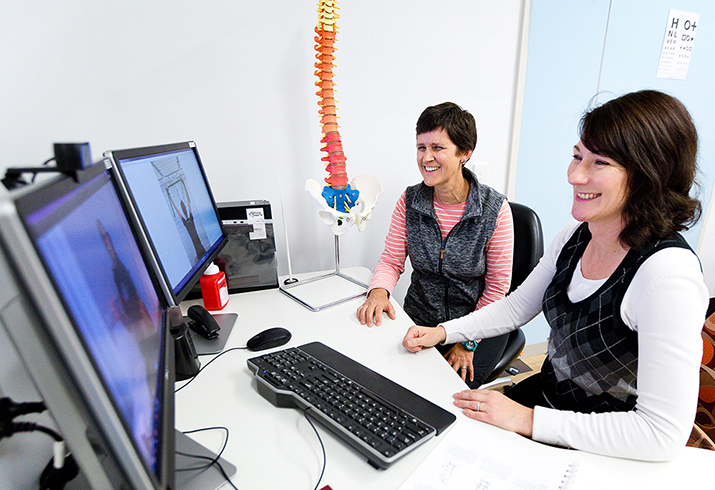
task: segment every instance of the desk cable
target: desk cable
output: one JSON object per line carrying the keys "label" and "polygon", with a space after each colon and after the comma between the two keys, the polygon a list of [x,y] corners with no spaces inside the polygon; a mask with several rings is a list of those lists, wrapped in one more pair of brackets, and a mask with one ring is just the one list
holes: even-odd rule
{"label": "desk cable", "polygon": [[[317,429],[308,415],[308,411],[311,408],[306,408],[303,412],[306,419],[312,428],[316,435],[320,444],[323,457],[323,462],[320,475],[314,489],[317,490],[323,477],[327,463],[327,459],[324,445],[321,437]],[[219,469],[229,483],[235,488],[236,488],[227,477],[222,467],[218,462],[218,458],[225,448],[228,437],[228,429],[224,427],[215,427],[213,428],[199,429],[192,432],[196,432],[202,430],[221,429],[227,432],[226,442],[216,458],[212,459],[204,456],[179,454],[204,459],[208,459],[212,462],[206,465],[207,467],[214,463],[218,465]],[[219,353],[212,359],[200,368],[198,372],[184,384],[175,390],[175,393],[181,390],[190,384],[204,369],[221,356],[229,352],[237,350],[244,350],[248,348],[244,346],[245,347],[234,347],[223,351]],[[184,433],[187,434],[191,432],[186,432]]]}
{"label": "desk cable", "polygon": [[215,430],[223,430],[226,434],[223,445],[215,457],[185,453],[180,451],[176,451],[176,454],[191,458],[199,459],[208,461],[205,465],[183,468],[176,468],[176,472],[183,471],[190,471],[203,470],[215,465],[229,485],[236,490],[239,490],[232,482],[219,461],[227,445],[229,434],[229,430],[225,427],[220,427],[209,427],[187,431],[181,431],[185,435],[204,431]]}
{"label": "desk cable", "polygon": [[[178,451],[175,453],[188,457],[199,459],[203,459],[208,461],[204,466],[188,468],[176,469],[176,471],[187,471],[208,468],[213,465],[216,465],[223,477],[234,489],[239,490],[231,481],[219,461],[219,459],[226,447],[229,435],[229,430],[225,427],[207,427],[209,428],[198,429],[181,433],[188,434],[202,431],[213,430],[223,430],[227,433],[223,446],[215,458],[201,455],[189,454]],[[212,359],[200,368],[198,372],[179,388],[175,389],[175,394],[187,386],[207,367],[214,361],[223,355],[231,351],[248,349],[246,347],[234,347],[223,351],[219,353]]]}
{"label": "desk cable", "polygon": [[40,477],[40,490],[62,490],[65,485],[79,474],[79,468],[71,453],[67,453],[65,441],[59,433],[52,429],[33,422],[14,422],[16,417],[33,413],[43,413],[46,409],[44,402],[31,402],[19,403],[13,402],[9,397],[0,398],[0,439],[22,432],[41,432],[54,438],[53,459],[47,464]]}
{"label": "desk cable", "polygon": [[319,486],[324,474],[327,464],[327,460],[325,448],[321,437],[317,429],[312,421],[308,415],[308,411],[311,408],[307,408],[303,410],[304,416],[309,423],[316,435],[320,444],[323,458],[323,462],[321,472],[317,482],[313,490],[318,490]]}
{"label": "desk cable", "polygon": [[207,367],[216,360],[225,354],[233,351],[240,350],[244,350],[248,348],[244,346],[245,347],[234,347],[220,352],[212,359],[200,368],[198,372],[185,383],[181,386],[175,390],[175,394],[176,393],[183,389],[187,386]]}

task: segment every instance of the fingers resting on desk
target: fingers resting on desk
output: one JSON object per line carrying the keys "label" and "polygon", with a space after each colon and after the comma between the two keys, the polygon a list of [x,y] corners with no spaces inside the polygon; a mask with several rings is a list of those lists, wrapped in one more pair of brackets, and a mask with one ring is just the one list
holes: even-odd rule
{"label": "fingers resting on desk", "polygon": [[361,324],[369,327],[381,325],[383,313],[393,320],[397,317],[394,306],[390,302],[388,292],[382,288],[375,288],[369,292],[365,301],[357,310],[357,317]]}
{"label": "fingers resting on desk", "polygon": [[462,409],[463,413],[468,417],[491,424],[527,437],[531,437],[533,433],[533,424],[534,410],[519,404],[510,399],[500,392],[492,390],[476,389],[474,390],[467,390],[454,394],[454,405]]}

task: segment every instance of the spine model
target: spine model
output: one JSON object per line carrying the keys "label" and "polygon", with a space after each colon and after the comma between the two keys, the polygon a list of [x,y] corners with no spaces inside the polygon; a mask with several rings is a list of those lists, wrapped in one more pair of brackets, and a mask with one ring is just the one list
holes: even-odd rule
{"label": "spine model", "polygon": [[316,71],[319,101],[322,131],[323,135],[321,141],[324,145],[320,150],[328,154],[320,160],[326,162],[326,170],[330,175],[324,180],[328,184],[323,191],[323,196],[331,207],[340,211],[348,211],[354,206],[358,196],[358,190],[350,190],[346,169],[346,157],[344,153],[337,122],[337,109],[335,97],[335,87],[333,70],[335,57],[335,43],[338,30],[336,21],[339,17],[338,12],[337,0],[319,0],[318,4],[319,22],[315,28]]}

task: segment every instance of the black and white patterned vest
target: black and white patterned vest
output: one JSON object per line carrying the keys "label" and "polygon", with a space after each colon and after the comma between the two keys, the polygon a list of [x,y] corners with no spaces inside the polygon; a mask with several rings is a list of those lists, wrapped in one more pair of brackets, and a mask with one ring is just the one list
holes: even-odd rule
{"label": "black and white patterned vest", "polygon": [[690,248],[681,235],[677,233],[651,244],[642,250],[631,249],[616,270],[596,292],[580,302],[573,303],[568,299],[567,290],[577,266],[591,237],[587,224],[583,222],[564,246],[556,262],[556,273],[545,292],[542,306],[544,314],[551,328],[547,358],[542,368],[543,394],[553,408],[587,413],[613,411],[630,411],[635,405],[637,396],[638,334],[630,329],[622,320],[620,310],[623,297],[636,272],[646,259],[659,250],[670,247]]}

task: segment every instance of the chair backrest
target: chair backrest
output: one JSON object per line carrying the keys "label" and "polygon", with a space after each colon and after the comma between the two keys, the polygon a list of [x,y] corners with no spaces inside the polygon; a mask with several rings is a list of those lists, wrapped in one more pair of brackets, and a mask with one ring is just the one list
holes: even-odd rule
{"label": "chair backrest", "polygon": [[542,227],[538,215],[530,208],[522,204],[510,202],[514,226],[514,245],[512,279],[510,292],[516,289],[532,271],[542,256],[544,251],[544,243]]}
{"label": "chair backrest", "polygon": [[702,330],[703,346],[703,355],[700,372],[700,389],[695,424],[688,445],[709,449],[715,449],[715,412],[715,313],[706,319]]}
{"label": "chair backrest", "polygon": [[[542,226],[537,214],[530,208],[521,204],[510,202],[514,226],[514,245],[512,275],[512,280],[509,292],[515,290],[533,270],[542,256],[544,250]],[[484,380],[484,384],[492,382],[521,355],[526,343],[526,338],[522,329],[518,328],[509,333],[504,352],[492,371]]]}

